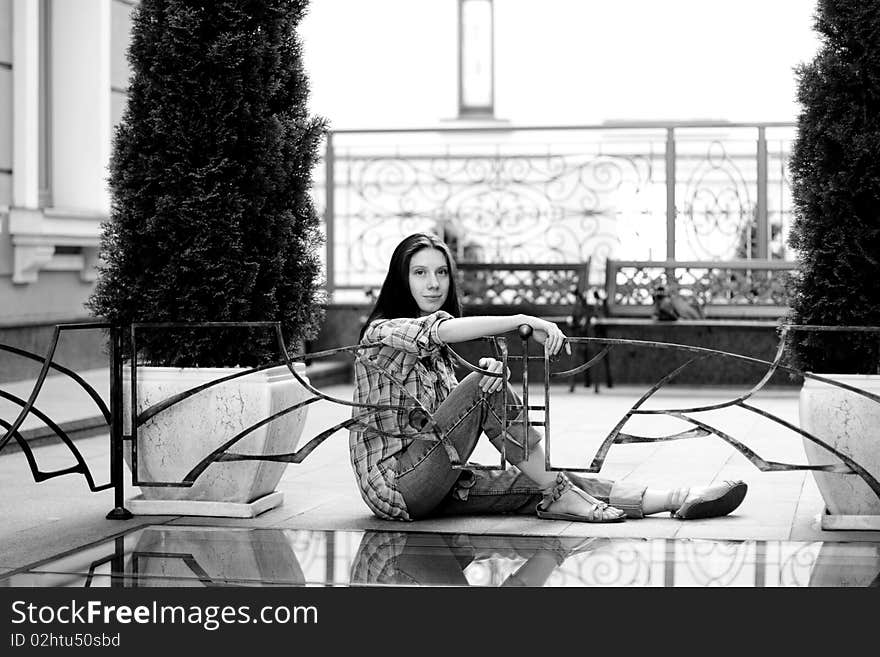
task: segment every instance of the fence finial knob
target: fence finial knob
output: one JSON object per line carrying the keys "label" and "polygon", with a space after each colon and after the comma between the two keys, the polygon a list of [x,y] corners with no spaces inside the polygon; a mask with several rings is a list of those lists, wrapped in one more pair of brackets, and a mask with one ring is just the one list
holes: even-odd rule
{"label": "fence finial knob", "polygon": [[521,324],[518,328],[518,332],[520,337],[524,340],[528,340],[532,335],[533,331],[532,327],[528,324]]}

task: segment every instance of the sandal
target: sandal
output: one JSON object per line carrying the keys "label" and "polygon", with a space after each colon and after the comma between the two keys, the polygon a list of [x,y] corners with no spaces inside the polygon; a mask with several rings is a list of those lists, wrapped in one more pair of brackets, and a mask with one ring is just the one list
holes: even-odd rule
{"label": "sandal", "polygon": [[[595,523],[616,522],[625,520],[625,513],[589,495],[573,485],[568,477],[559,472],[556,482],[549,490],[545,491],[545,496],[536,508],[537,517],[544,519]],[[590,511],[585,515],[566,512],[555,512],[547,510],[550,506],[569,490],[578,495],[588,502],[592,504]]]}
{"label": "sandal", "polygon": [[690,497],[691,488],[681,488],[673,489],[668,496],[666,506],[675,519],[692,519],[716,517],[729,514],[741,504],[747,492],[747,484],[742,481],[726,481],[721,484],[709,487],[700,494]]}

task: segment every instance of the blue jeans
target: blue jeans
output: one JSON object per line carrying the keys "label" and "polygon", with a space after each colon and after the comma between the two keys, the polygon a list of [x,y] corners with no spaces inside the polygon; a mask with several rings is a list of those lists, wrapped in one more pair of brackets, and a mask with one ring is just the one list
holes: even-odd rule
{"label": "blue jeans", "polygon": [[[453,469],[448,453],[439,442],[414,440],[398,461],[397,484],[412,519],[445,515],[514,513],[519,514],[534,514],[536,506],[546,492],[514,466],[502,471]],[[531,425],[528,431],[518,421],[522,415],[521,401],[508,384],[507,405],[513,407],[508,414],[508,431],[506,436],[502,435],[503,396],[501,391],[485,394],[478,385],[483,375],[471,372],[445,399],[434,414],[434,418],[447,434],[447,441],[457,452],[462,462],[466,462],[475,448],[480,434],[484,433],[500,452],[504,442],[506,459],[515,464],[524,458],[523,444],[527,441],[530,449],[540,443],[542,435]],[[582,477],[566,472],[574,485],[600,500],[624,510],[629,517],[642,517],[641,501],[646,487],[633,483],[616,483],[607,479]]]}

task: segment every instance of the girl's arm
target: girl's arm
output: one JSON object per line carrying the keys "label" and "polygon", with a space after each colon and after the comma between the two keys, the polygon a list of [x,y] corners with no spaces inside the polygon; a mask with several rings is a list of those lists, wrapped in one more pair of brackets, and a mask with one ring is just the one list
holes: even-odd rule
{"label": "girl's arm", "polygon": [[539,344],[545,344],[551,355],[555,355],[564,346],[569,354],[570,348],[563,333],[554,323],[535,317],[523,314],[504,316],[478,316],[446,319],[439,324],[437,334],[440,340],[447,343],[453,343],[471,340],[484,336],[503,334],[517,329],[520,325],[527,324],[532,327],[534,337]]}

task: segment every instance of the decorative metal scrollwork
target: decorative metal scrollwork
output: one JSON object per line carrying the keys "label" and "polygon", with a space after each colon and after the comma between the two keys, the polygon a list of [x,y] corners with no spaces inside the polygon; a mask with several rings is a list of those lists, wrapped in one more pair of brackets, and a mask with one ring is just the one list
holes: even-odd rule
{"label": "decorative metal scrollwork", "polygon": [[459,262],[576,262],[615,253],[619,239],[616,227],[619,196],[637,193],[655,182],[653,155],[608,155],[595,152],[592,144],[589,153],[559,154],[501,153],[492,148],[474,146],[470,154],[437,154],[429,150],[421,154],[374,157],[337,154],[335,178],[346,182],[338,187],[334,226],[338,248],[336,280],[341,286],[375,284],[379,279],[394,247],[406,234],[426,230],[440,235],[450,244]]}
{"label": "decorative metal scrollwork", "polygon": [[[394,245],[411,232],[435,232],[451,245],[458,261],[505,263],[563,262],[592,259],[597,279],[606,258],[653,260],[667,257],[692,260],[786,258],[784,241],[792,209],[787,163],[792,136],[788,127],[731,126],[720,125],[709,128],[668,127],[674,158],[665,157],[662,132],[635,128],[549,130],[539,133],[512,129],[510,133],[438,131],[430,138],[400,130],[383,133],[384,143],[368,132],[337,134],[323,184],[333,187],[316,196],[333,199],[332,212],[325,218],[331,226],[335,285],[348,289],[379,285]],[[756,151],[755,131],[770,131],[764,160]],[[768,230],[767,254],[757,252],[757,229]],[[540,134],[545,141],[528,141],[528,136]],[[675,244],[666,243],[673,233]]]}
{"label": "decorative metal scrollwork", "polygon": [[[739,163],[728,154],[725,144],[719,140],[713,140],[709,145],[705,156],[693,169],[685,183],[682,226],[689,251],[686,257],[690,259],[729,259],[737,257],[738,238],[747,234],[754,218],[755,206],[750,194],[752,185],[748,184]],[[755,164],[752,157],[747,163]]]}

